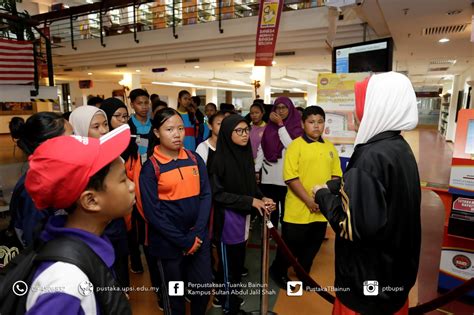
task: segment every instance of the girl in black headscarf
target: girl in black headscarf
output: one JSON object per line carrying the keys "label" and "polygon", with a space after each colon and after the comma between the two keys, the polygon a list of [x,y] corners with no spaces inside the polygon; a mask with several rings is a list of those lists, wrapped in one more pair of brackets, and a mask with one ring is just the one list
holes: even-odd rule
{"label": "girl in black headscarf", "polygon": [[254,173],[254,165],[251,145],[249,141],[250,126],[244,118],[238,115],[230,115],[222,121],[213,162],[211,166],[211,183],[215,208],[214,227],[214,235],[218,248],[220,259],[219,265],[218,280],[224,283],[226,295],[219,295],[213,304],[222,306],[225,314],[238,314],[242,302],[238,296],[230,294],[229,284],[234,285],[240,283],[242,270],[244,265],[246,242],[248,237],[251,209],[256,208],[262,215],[271,213],[275,208],[275,204],[271,199],[263,197],[257,185]]}

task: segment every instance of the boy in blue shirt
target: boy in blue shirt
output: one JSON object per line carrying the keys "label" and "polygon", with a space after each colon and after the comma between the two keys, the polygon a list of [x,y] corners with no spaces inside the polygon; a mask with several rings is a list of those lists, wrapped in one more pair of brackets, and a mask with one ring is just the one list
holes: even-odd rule
{"label": "boy in blue shirt", "polygon": [[136,139],[136,143],[138,147],[139,154],[142,159],[142,164],[146,161],[146,154],[148,146],[148,135],[150,131],[151,126],[150,117],[149,119],[150,103],[149,96],[148,92],[142,89],[135,89],[130,92],[131,105],[135,113],[131,117],[129,123],[132,133],[137,136]]}

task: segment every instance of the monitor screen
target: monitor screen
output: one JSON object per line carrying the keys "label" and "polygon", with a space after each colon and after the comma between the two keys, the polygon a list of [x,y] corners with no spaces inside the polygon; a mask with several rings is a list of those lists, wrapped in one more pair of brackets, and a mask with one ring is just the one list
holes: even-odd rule
{"label": "monitor screen", "polygon": [[344,73],[367,72],[386,72],[392,70],[393,50],[393,42],[391,38],[385,38],[385,39],[370,41],[359,43],[336,47],[333,50],[333,73]]}

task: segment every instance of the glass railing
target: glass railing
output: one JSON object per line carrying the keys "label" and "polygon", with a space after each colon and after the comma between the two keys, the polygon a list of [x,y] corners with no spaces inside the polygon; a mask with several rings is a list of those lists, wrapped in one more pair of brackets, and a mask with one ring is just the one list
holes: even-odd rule
{"label": "glass railing", "polygon": [[[255,0],[226,0],[222,1],[210,0],[184,0],[179,1],[163,0],[157,0],[152,2],[142,3],[135,6],[131,5],[105,10],[101,13],[97,11],[56,20],[48,23],[50,37],[53,44],[60,45],[65,42],[85,39],[98,38],[168,28],[212,22],[216,21],[258,16],[260,2]],[[324,0],[285,0],[283,11],[289,11],[313,8],[324,5]]]}

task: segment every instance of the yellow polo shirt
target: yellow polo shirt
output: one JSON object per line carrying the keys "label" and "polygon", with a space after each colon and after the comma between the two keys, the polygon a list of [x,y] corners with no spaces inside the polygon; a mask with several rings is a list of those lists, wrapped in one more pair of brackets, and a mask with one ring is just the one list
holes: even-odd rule
{"label": "yellow polo shirt", "polygon": [[[336,149],[332,143],[327,140],[318,141],[316,142],[303,135],[292,142],[288,147],[285,155],[283,171],[283,175],[285,182],[298,178],[309,195],[311,196],[311,191],[314,186],[324,184],[334,176],[342,176],[339,157]],[[285,205],[285,211],[283,221],[296,224],[305,224],[319,221],[323,222],[328,220],[319,212],[312,214],[303,201],[296,196],[290,187],[286,196]]]}

